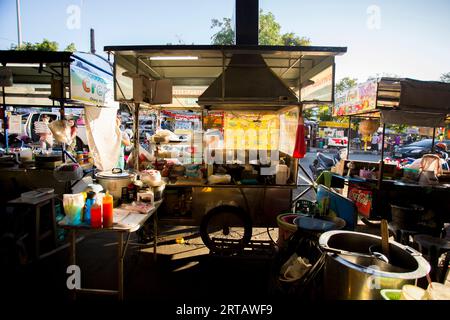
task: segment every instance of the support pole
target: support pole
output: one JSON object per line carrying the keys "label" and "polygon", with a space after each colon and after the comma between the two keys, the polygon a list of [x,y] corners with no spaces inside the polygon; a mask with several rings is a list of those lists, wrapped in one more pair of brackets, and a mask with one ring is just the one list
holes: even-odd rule
{"label": "support pole", "polygon": [[[61,63],[60,67],[61,69],[61,82],[60,101],[60,116],[61,120],[64,120],[65,118],[64,101],[65,97],[64,76],[64,66],[62,62]],[[66,149],[66,145],[64,142],[62,145],[62,160],[64,164],[66,161],[67,150]]]}
{"label": "support pole", "polygon": [[349,160],[350,151],[351,135],[351,122],[352,118],[353,117],[349,116],[349,120],[348,135],[347,153],[347,159]]}
{"label": "support pole", "polygon": [[139,170],[139,146],[140,148],[139,139],[139,113],[140,105],[139,103],[135,103],[134,108],[134,141],[133,152],[134,168],[137,173]]}
{"label": "support pole", "polygon": [[20,47],[22,43],[22,39],[21,24],[20,4],[20,0],[16,0],[16,7],[17,19],[17,23],[18,41],[18,47]]}
{"label": "support pole", "polygon": [[380,174],[379,173],[378,186],[378,190],[381,190],[381,188],[384,172],[384,150],[385,142],[384,144],[385,138],[385,131],[386,125],[387,124],[383,123],[382,137],[381,152],[381,158],[379,170]]}
{"label": "support pole", "polygon": [[435,139],[436,131],[436,127],[433,127],[433,131],[432,142],[431,149],[431,153],[433,153],[435,149]]}
{"label": "support pole", "polygon": [[5,142],[6,152],[9,152],[8,135],[8,131],[7,127],[8,127],[7,121],[6,106],[6,99],[5,86],[2,86],[3,107],[2,113],[2,117],[4,132]]}
{"label": "support pole", "polygon": [[118,232],[118,253],[117,251],[118,257],[118,297],[119,301],[123,301],[124,291],[124,280],[123,282],[124,276],[124,251],[123,234],[122,232]]}

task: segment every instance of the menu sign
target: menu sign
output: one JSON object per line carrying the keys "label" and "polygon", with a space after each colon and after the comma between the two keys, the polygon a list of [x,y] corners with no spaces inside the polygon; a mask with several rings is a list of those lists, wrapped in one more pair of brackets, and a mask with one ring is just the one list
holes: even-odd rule
{"label": "menu sign", "polygon": [[374,110],[376,107],[377,80],[371,80],[350,89],[338,95],[336,95],[335,102],[333,109],[333,116],[340,116],[358,114]]}

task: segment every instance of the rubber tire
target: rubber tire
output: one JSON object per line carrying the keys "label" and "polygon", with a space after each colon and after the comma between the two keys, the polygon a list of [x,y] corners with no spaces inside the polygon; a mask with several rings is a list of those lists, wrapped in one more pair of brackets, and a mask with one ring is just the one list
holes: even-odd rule
{"label": "rubber tire", "polygon": [[[234,206],[228,205],[222,205],[211,210],[204,216],[201,222],[200,229],[200,234],[203,242],[205,246],[209,248],[211,252],[220,253],[235,253],[243,250],[248,243],[251,239],[252,235],[252,221],[250,215],[240,208]],[[239,218],[243,223],[244,230],[244,234],[241,243],[229,249],[226,249],[216,246],[214,242],[210,237],[208,233],[208,225],[213,217],[217,216],[225,213],[232,214]]]}

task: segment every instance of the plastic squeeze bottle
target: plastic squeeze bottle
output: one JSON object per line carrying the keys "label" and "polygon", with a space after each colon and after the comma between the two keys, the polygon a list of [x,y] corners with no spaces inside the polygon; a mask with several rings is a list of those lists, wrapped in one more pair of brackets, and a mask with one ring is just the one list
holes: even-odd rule
{"label": "plastic squeeze bottle", "polygon": [[103,212],[103,227],[105,228],[112,227],[113,225],[113,196],[109,194],[108,190],[103,198],[102,204]]}

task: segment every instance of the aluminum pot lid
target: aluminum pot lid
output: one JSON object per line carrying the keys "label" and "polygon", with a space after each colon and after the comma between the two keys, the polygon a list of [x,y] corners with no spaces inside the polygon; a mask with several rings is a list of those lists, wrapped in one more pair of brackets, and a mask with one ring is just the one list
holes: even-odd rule
{"label": "aluminum pot lid", "polygon": [[119,170],[121,171],[115,171],[114,169],[112,170],[105,171],[99,172],[95,175],[100,178],[125,179],[127,179],[133,177],[133,174],[128,172],[129,171],[125,171]]}

